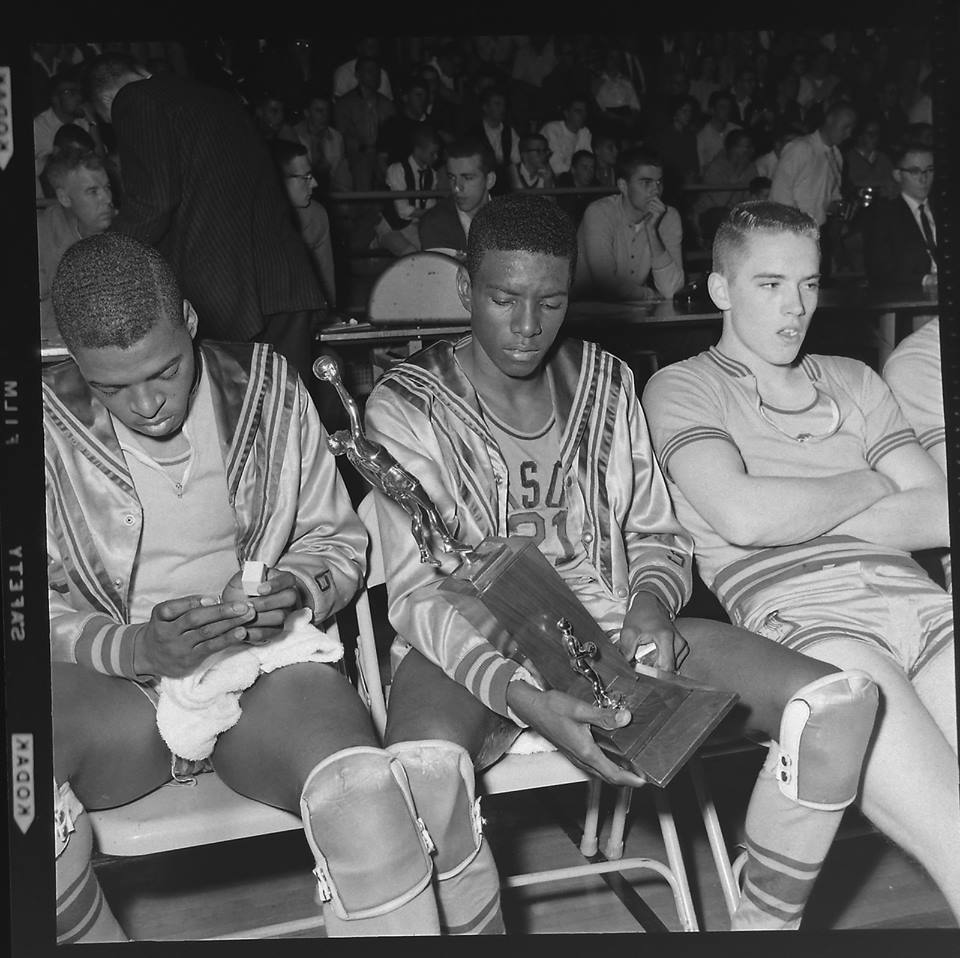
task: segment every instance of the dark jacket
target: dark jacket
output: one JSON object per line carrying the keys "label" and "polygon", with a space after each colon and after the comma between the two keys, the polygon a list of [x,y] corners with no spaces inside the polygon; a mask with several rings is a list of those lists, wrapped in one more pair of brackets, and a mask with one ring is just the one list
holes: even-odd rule
{"label": "dark jacket", "polygon": [[426,212],[419,222],[419,235],[422,249],[447,248],[457,250],[466,250],[467,238],[460,221],[454,201],[452,197],[444,197],[438,201],[436,205]]}
{"label": "dark jacket", "polygon": [[268,151],[238,99],[228,92],[168,74],[129,83],[118,91],[112,109],[124,185],[124,203],[113,227],[157,248],[172,265],[184,296],[197,308],[203,336],[225,340],[248,341],[264,328],[264,315],[322,308],[323,298],[303,244],[292,223],[289,206]]}
{"label": "dark jacket", "polygon": [[[912,285],[919,286],[924,276],[931,271],[930,255],[927,250],[923,234],[906,201],[901,196],[894,199],[881,199],[867,211],[864,223],[864,251],[866,272],[872,286]],[[932,211],[933,219],[939,222],[935,206]]]}

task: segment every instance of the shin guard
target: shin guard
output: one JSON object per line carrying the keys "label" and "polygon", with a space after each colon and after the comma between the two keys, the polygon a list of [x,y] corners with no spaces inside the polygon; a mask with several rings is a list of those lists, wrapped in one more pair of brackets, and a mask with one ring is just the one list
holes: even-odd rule
{"label": "shin guard", "polygon": [[54,782],[54,822],[56,869],[56,928],[58,944],[116,941],[128,940],[106,902],[90,861],[93,843],[92,830],[84,809],[73,793],[68,782],[58,787]]}
{"label": "shin guard", "polygon": [[[306,836],[315,859],[320,901],[328,903],[336,918],[347,920],[371,919],[399,910],[429,887],[432,874],[429,839],[417,814],[402,764],[381,749],[360,746],[344,749],[330,756],[312,770],[305,783],[299,803]],[[414,934],[427,929],[411,928],[404,933]]]}
{"label": "shin guard", "polygon": [[438,901],[443,931],[452,934],[498,933],[504,930],[500,911],[499,878],[491,851],[483,837],[479,801],[476,796],[473,764],[466,749],[442,739],[394,743],[386,749],[401,761],[406,771],[418,810],[436,847],[436,868],[438,883]]}
{"label": "shin guard", "polygon": [[779,744],[773,742],[752,794],[746,821],[747,862],[744,871],[741,901],[732,921],[733,930],[792,930],[798,928],[807,902],[843,816],[843,810],[855,798],[864,754],[873,728],[878,699],[877,685],[863,672],[839,672],[806,685],[792,696],[782,715]]}

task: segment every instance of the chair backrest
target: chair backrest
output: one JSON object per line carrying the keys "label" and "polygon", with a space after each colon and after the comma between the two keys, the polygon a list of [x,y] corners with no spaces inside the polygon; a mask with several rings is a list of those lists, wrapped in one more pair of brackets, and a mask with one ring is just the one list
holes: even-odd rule
{"label": "chair backrest", "polygon": [[367,318],[371,323],[383,325],[459,321],[469,321],[469,314],[457,294],[456,277],[460,262],[455,258],[440,251],[428,250],[416,252],[400,258],[381,273],[373,285],[367,305]]}

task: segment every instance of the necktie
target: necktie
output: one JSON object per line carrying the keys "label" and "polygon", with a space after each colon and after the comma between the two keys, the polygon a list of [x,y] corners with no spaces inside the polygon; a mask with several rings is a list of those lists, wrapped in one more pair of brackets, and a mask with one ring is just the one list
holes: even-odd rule
{"label": "necktie", "polygon": [[[429,187],[427,183],[427,170],[422,168],[419,172],[419,191],[426,191]],[[426,199],[421,197],[417,201],[417,205],[423,209],[426,205]]]}
{"label": "necktie", "polygon": [[921,226],[924,236],[927,249],[932,258],[936,258],[937,251],[931,223],[926,211],[925,204],[921,203],[918,208],[920,218]]}

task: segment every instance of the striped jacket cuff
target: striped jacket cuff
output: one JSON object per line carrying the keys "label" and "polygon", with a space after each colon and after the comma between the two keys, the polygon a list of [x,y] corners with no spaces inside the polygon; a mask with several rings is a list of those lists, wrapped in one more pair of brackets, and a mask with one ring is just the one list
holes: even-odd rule
{"label": "striped jacket cuff", "polygon": [[308,570],[287,555],[276,562],[275,568],[292,573],[308,596],[308,604],[316,619],[317,610],[327,610],[337,605],[335,598],[337,594],[336,583],[332,572],[326,568],[318,569],[315,557],[310,557]]}
{"label": "striped jacket cuff", "polygon": [[683,580],[673,575],[668,570],[657,568],[647,568],[632,582],[631,593],[631,602],[638,592],[645,591],[654,594],[674,618],[679,613],[685,603],[684,584]]}
{"label": "striped jacket cuff", "polygon": [[500,715],[515,720],[509,713],[506,698],[507,686],[521,666],[516,662],[502,656],[490,646],[485,643],[473,647],[456,667],[453,678],[465,687],[488,708]]}
{"label": "striped jacket cuff", "polygon": [[143,624],[121,624],[103,614],[95,613],[88,617],[82,625],[74,647],[74,655],[77,663],[104,674],[124,677],[134,680],[143,680],[134,669],[134,648],[137,635]]}

